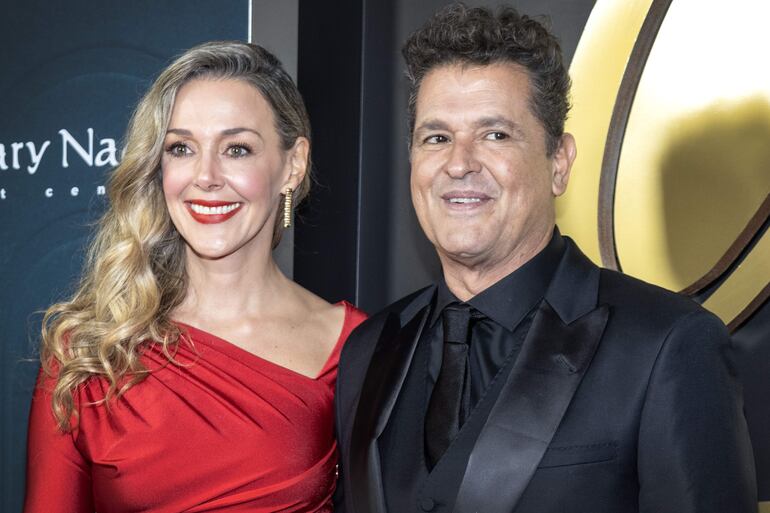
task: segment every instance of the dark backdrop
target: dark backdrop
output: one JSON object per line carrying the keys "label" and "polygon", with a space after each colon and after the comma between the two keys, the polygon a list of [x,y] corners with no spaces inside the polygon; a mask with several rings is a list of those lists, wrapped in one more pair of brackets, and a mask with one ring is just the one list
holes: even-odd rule
{"label": "dark backdrop", "polygon": [[[104,207],[104,198],[97,191],[111,165],[108,139],[113,139],[118,147],[134,104],[156,74],[177,53],[200,42],[213,39],[246,39],[248,30],[248,1],[244,0],[207,1],[199,0],[104,2],[81,0],[55,2],[37,0],[4,2],[0,14],[0,143],[6,150],[5,168],[0,158],[0,376],[2,471],[0,510],[11,513],[21,510],[24,475],[25,433],[29,399],[37,369],[35,355],[41,316],[37,312],[69,293],[81,267],[82,248],[90,232],[90,225]],[[67,167],[63,167],[63,129],[89,154],[89,129],[93,130],[93,162],[79,156],[73,144],[67,144]],[[36,155],[45,141],[50,141],[34,173],[30,173],[30,154],[26,142],[33,142]],[[12,154],[14,142],[26,143],[16,155],[19,169],[14,169]]]}

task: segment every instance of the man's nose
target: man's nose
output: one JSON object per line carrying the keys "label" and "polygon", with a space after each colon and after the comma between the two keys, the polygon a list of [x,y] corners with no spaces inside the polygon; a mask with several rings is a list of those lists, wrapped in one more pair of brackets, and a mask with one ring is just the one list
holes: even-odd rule
{"label": "man's nose", "polygon": [[452,143],[448,160],[446,164],[446,171],[452,178],[463,178],[466,174],[480,171],[480,166],[476,156],[476,151],[472,140],[458,137]]}

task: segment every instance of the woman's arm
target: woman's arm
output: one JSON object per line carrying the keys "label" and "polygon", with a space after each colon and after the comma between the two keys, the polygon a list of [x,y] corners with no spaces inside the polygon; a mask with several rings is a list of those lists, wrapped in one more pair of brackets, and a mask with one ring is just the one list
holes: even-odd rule
{"label": "woman's arm", "polygon": [[92,497],[90,465],[75,445],[77,428],[70,432],[62,432],[56,424],[51,407],[51,389],[54,381],[41,373],[33,396],[29,420],[27,450],[26,495],[24,509],[24,513],[93,513],[94,509]]}

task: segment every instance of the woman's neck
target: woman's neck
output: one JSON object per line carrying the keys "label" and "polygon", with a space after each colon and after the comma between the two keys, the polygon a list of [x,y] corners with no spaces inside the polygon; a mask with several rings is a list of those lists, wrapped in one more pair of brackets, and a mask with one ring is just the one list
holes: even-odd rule
{"label": "woman's neck", "polygon": [[188,277],[187,296],[175,311],[173,317],[184,322],[206,319],[212,321],[238,317],[257,317],[280,308],[280,304],[284,302],[291,291],[293,283],[283,275],[270,254],[263,258],[245,257],[236,254],[217,260],[203,259],[193,254],[188,254],[186,271]]}

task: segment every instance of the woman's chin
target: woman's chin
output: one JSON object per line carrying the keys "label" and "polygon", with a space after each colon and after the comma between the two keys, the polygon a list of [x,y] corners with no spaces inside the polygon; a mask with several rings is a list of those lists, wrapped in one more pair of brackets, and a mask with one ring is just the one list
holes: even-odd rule
{"label": "woman's chin", "polygon": [[203,260],[220,260],[233,254],[236,251],[225,244],[188,244],[188,255],[191,257]]}

